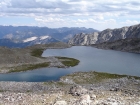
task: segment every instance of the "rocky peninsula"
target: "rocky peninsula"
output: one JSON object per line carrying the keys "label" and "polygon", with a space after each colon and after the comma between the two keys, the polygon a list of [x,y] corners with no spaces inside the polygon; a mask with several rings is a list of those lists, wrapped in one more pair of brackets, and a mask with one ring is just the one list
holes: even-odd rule
{"label": "rocky peninsula", "polygon": [[[0,58],[1,56],[0,63],[0,73],[4,73],[17,72],[30,70],[45,67],[60,67],[65,68],[70,66],[74,66],[78,64],[79,62],[80,61],[73,58],[55,57],[41,57],[42,54],[44,50],[49,49],[59,48],[59,49],[71,47],[71,46],[65,43],[59,42],[58,43],[54,43],[41,45],[37,45],[24,48],[14,48],[0,47]],[[68,65],[69,64],[71,65]]]}

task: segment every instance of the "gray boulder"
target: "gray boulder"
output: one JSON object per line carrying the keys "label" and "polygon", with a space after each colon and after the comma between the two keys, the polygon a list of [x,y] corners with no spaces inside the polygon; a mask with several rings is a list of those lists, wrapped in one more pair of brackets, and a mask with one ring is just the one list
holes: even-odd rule
{"label": "gray boulder", "polygon": [[88,92],[89,91],[81,86],[72,86],[70,89],[70,94],[74,95],[75,96],[80,96],[84,94],[87,94]]}

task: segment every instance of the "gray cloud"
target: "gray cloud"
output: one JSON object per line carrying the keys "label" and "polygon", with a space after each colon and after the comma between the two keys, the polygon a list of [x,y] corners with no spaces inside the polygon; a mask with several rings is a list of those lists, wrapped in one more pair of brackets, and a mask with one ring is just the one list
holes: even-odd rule
{"label": "gray cloud", "polygon": [[140,2],[132,1],[133,2],[128,2],[126,3],[130,4],[134,6],[140,6]]}
{"label": "gray cloud", "polygon": [[92,1],[94,0],[71,0],[67,1],[61,0],[4,0],[2,4],[2,2],[0,2],[0,12],[5,14],[6,15],[10,15],[15,13],[17,15],[27,15],[31,14],[38,15],[48,15],[52,14],[63,15],[72,15],[79,14],[83,15],[88,14],[93,15],[96,13],[106,13],[108,12],[113,14],[116,12],[124,13],[123,12],[133,15],[134,12],[134,15],[139,14],[139,12],[140,8],[137,8],[137,10],[134,9],[134,5],[135,6],[139,7],[140,6],[140,2],[139,1],[135,1],[127,0],[129,1],[123,0],[120,2],[116,2],[112,1],[108,2],[104,0]]}
{"label": "gray cloud", "polygon": [[12,0],[11,2],[11,6],[8,7],[11,8],[45,8],[49,9],[54,8],[69,8],[69,5],[63,2],[58,0],[54,2],[53,1],[49,1],[41,0],[43,1],[29,0]]}

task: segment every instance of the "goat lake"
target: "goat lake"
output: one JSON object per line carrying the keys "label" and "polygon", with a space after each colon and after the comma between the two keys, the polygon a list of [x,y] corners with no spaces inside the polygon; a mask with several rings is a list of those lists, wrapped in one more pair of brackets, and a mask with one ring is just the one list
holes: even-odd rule
{"label": "goat lake", "polygon": [[83,71],[92,71],[103,72],[119,74],[124,74],[129,75],[140,76],[140,54],[117,51],[109,50],[98,49],[93,47],[85,46],[72,46],[74,47],[63,49],[48,49],[44,51],[42,55],[43,57],[54,56],[59,56],[75,58],[79,60],[80,60],[80,64],[74,67],[64,68],[45,68],[37,69],[30,71],[15,73],[4,74],[0,74],[0,81],[18,81],[35,82],[54,81],[59,80],[60,77],[74,72]]}

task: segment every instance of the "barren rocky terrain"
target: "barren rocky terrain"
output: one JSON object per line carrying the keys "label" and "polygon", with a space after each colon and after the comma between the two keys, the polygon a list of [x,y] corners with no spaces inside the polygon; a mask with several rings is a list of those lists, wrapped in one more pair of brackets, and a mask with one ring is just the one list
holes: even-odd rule
{"label": "barren rocky terrain", "polygon": [[74,45],[84,45],[99,44],[105,42],[112,42],[123,39],[139,38],[140,38],[140,24],[136,24],[138,25],[128,26],[130,27],[125,27],[113,29],[106,29],[100,32],[96,32],[87,34],[83,33],[77,34],[72,38],[69,40],[69,44]]}
{"label": "barren rocky terrain", "polygon": [[68,44],[59,42],[60,43],[55,43],[43,45],[37,45],[25,48],[14,48],[0,47],[0,73],[6,73],[15,71],[19,72],[17,71],[22,71],[29,70],[31,67],[31,69],[35,69],[34,67],[38,68],[47,66],[54,67],[64,67],[66,66],[61,63],[61,60],[58,59],[54,57],[47,57],[45,58],[41,57],[41,55],[43,52],[43,50],[51,48],[64,48],[71,47]]}
{"label": "barren rocky terrain", "polygon": [[84,45],[88,46],[92,45],[92,46],[103,49],[107,49],[123,51],[136,53],[140,53],[140,24],[136,24],[138,25],[134,25],[129,27],[125,27],[113,29],[107,29],[100,32],[96,32],[87,34],[83,33],[77,34],[72,38],[70,39],[68,43],[72,45]]}
{"label": "barren rocky terrain", "polygon": [[98,44],[91,45],[94,47],[100,48],[103,49],[108,49],[122,51],[131,52],[136,53],[140,53],[140,38],[136,38],[132,39],[125,39],[119,40],[112,42],[106,42]]}
{"label": "barren rocky terrain", "polygon": [[[0,105],[140,105],[140,77],[112,74],[95,72],[93,71],[91,72],[79,72],[71,74],[61,77],[59,81],[41,82],[7,82],[1,81],[0,84]],[[17,69],[19,70],[25,66],[30,67],[27,70],[32,67],[37,65],[37,68],[41,64],[43,64],[42,67],[46,66],[53,67],[66,67],[62,62],[66,60],[68,61],[72,59],[70,59],[62,57],[49,57],[45,58],[41,57],[42,51],[48,48],[65,48],[70,47],[69,45],[62,43],[55,43],[57,44],[39,45],[29,47],[22,49],[11,49],[4,47],[0,47],[1,52],[0,53],[1,60],[0,61],[0,65],[1,73],[6,73],[10,71],[12,67],[12,69]]]}
{"label": "barren rocky terrain", "polygon": [[34,83],[28,82],[0,82],[0,91],[1,89],[0,96],[0,104],[3,105],[140,105],[140,79],[135,77],[128,76],[124,76],[112,74],[103,73],[91,72],[77,72],[79,73],[74,73],[63,77],[59,80],[61,81],[53,82],[32,82]]}

